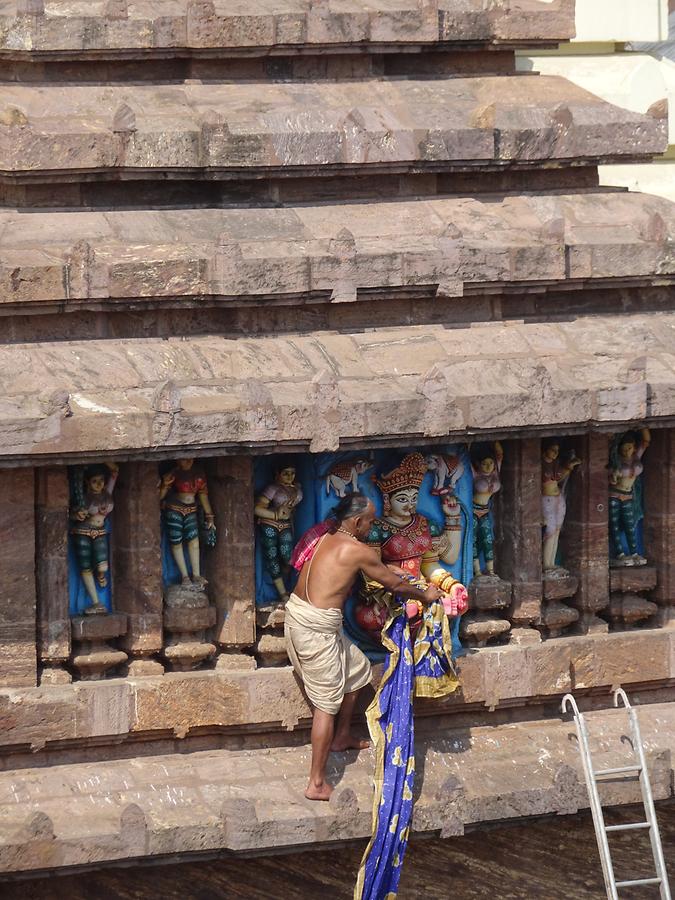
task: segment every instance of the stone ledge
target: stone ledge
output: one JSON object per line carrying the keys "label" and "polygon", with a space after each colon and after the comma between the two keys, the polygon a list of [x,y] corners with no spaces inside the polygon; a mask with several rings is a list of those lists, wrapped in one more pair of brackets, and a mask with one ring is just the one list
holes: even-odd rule
{"label": "stone ledge", "polygon": [[311,170],[317,174],[353,167],[384,168],[407,163],[450,170],[454,163],[485,165],[651,156],[667,149],[667,118],[636,113],[611,105],[563,79],[548,76],[473,77],[459,79],[347,81],[339,84],[324,83],[117,85],[4,85],[5,110],[0,118],[0,174],[34,176],[43,171],[48,181],[72,170],[79,178],[89,173],[186,171],[198,178],[200,169],[242,174]]}
{"label": "stone ledge", "polygon": [[551,195],[461,197],[387,202],[385,218],[380,204],[354,203],[284,206],[280,208],[39,212],[0,210],[0,304],[23,311],[26,304],[67,301],[71,310],[89,300],[98,304],[130,298],[163,298],[174,304],[182,298],[218,298],[218,302],[282,301],[291,304],[305,298],[344,302],[396,289],[454,298],[470,290],[499,290],[499,286],[583,286],[614,279],[664,283],[674,276],[675,206],[664,199],[646,195],[607,191]]}
{"label": "stone ledge", "polygon": [[[304,846],[367,837],[371,829],[374,751],[330,755],[328,776],[337,786],[333,801],[321,805],[303,798],[310,755],[309,746],[242,751],[217,750],[91,763],[10,771],[0,774],[0,870],[10,872],[50,869],[135,858],[223,849],[236,852]],[[465,827],[530,816],[574,813],[589,805],[572,722],[551,718],[508,725],[441,729],[418,727],[416,747],[417,797],[412,826],[417,833],[438,832],[444,837],[462,834]],[[637,706],[654,796],[656,800],[672,797],[672,755],[675,748],[675,702]],[[628,765],[634,758],[625,736],[626,712],[605,710],[587,714],[596,767]],[[610,781],[602,790],[606,805],[634,804],[640,797],[637,780]]]}
{"label": "stone ledge", "polygon": [[[136,735],[161,738],[172,732],[180,738],[200,729],[264,731],[293,728],[310,721],[310,709],[290,667],[249,670],[217,670],[165,674],[160,677],[131,678],[0,691],[1,740],[5,750],[27,746],[37,750],[56,742],[64,746],[96,739],[96,744]],[[675,680],[675,630],[651,630],[554,639],[530,646],[487,647],[470,653],[460,660],[461,689],[443,701],[421,701],[419,707],[421,715],[453,714],[474,707],[524,706],[535,700],[558,698],[565,692],[651,683],[667,683]],[[373,676],[379,678],[379,666]]]}
{"label": "stone ledge", "polygon": [[519,44],[562,41],[574,36],[574,0],[511,0],[497,4],[476,0],[428,0],[424,2],[387,0],[352,3],[312,2],[308,0],[277,0],[261,8],[233,0],[157,2],[134,0],[127,2],[77,4],[75,10],[59,15],[59,5],[38,0],[12,0],[3,4],[0,19],[0,53],[9,56],[52,54],[99,54],[147,57],[148,52],[207,49],[250,54],[266,53],[275,48],[287,53],[296,49],[387,45],[474,42]]}
{"label": "stone ledge", "polygon": [[221,337],[111,340],[8,345],[3,348],[0,375],[0,458],[28,456],[30,460],[93,453],[125,453],[161,448],[166,453],[197,447],[202,455],[210,448],[235,449],[240,445],[290,446],[320,452],[380,439],[383,434],[402,443],[426,438],[463,439],[486,431],[515,433],[530,428],[600,425],[608,428],[675,415],[675,313],[588,317],[561,323],[490,323],[451,329],[439,325],[387,328],[353,334],[318,332],[308,335],[229,339]]}

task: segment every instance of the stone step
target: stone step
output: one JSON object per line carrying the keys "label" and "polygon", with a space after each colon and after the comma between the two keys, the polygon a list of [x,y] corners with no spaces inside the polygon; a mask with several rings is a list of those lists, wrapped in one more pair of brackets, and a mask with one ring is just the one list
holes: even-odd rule
{"label": "stone step", "polygon": [[[252,750],[195,752],[7,771],[0,774],[0,870],[6,872],[107,863],[114,860],[216,850],[261,851],[364,838],[371,833],[374,750],[331,754],[327,774],[337,788],[330,803],[308,802],[303,795],[310,759],[309,746]],[[505,725],[440,729],[434,720],[418,722],[416,748],[416,802],[412,829],[417,832],[439,832],[444,837],[462,834],[465,827],[531,816],[572,813],[589,806],[573,724],[556,718]],[[655,800],[672,797],[672,753],[675,748],[675,702],[637,707]],[[589,712],[587,721],[596,768],[630,765],[633,753],[625,740],[626,716],[620,711]],[[608,780],[600,788],[604,805],[634,804],[641,798],[637,780]]]}
{"label": "stone step", "polygon": [[29,212],[0,209],[0,309],[25,311],[32,305],[67,300],[72,308],[127,298],[165,298],[162,305],[181,304],[186,297],[199,297],[201,306],[211,297],[243,302],[268,298],[292,304],[311,298],[314,302],[343,301],[405,291],[421,296],[460,297],[467,292],[500,292],[503,286],[542,289],[553,284],[583,288],[613,279],[663,284],[675,275],[671,246],[675,233],[675,207],[663,198],[608,191],[550,195],[453,197],[387,202],[385,217],[379,204],[351,203],[287,206],[279,208]]}
{"label": "stone step", "polygon": [[439,43],[536,44],[564,41],[574,34],[574,0],[508,0],[497,5],[478,0],[374,0],[359,2],[352,0],[261,0],[253,4],[241,0],[160,0],[122,0],[60,3],[47,0],[7,0],[0,6],[0,53],[12,57],[58,54],[139,57],[170,52],[217,50],[232,55],[329,48],[372,47],[395,45],[432,46]]}
{"label": "stone step", "polygon": [[416,171],[473,167],[486,168],[568,161],[648,157],[666,149],[667,116],[659,104],[647,116],[615,107],[559,77],[518,75],[510,77],[478,77],[419,80],[360,80],[331,83],[112,85],[4,85],[0,120],[0,173],[10,177],[77,180],[86,176],[147,176],[169,172],[200,179],[217,172],[232,178],[252,173],[325,175],[343,170],[394,171],[413,164]]}
{"label": "stone step", "polygon": [[[107,434],[107,452],[163,446],[167,452],[194,446],[200,449],[292,443],[318,452],[338,449],[341,441],[372,439],[386,432],[404,443],[420,433],[460,439],[488,428],[491,433],[538,426],[566,427],[595,420],[607,427],[614,423],[675,415],[675,357],[672,346],[675,312],[654,315],[597,316],[553,323],[489,323],[450,329],[437,325],[384,328],[366,332],[230,339],[218,336],[163,339],[99,340],[5,345],[0,373],[0,453],[4,458],[100,452],[100,434]],[[636,369],[636,346],[641,356]]]}

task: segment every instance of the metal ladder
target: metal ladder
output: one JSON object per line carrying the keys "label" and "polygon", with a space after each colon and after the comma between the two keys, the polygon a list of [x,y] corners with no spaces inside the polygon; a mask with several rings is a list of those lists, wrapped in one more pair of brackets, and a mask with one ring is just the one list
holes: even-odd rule
{"label": "metal ladder", "polygon": [[[613,692],[613,705],[618,708],[620,699],[628,712],[633,750],[636,756],[636,764],[599,770],[594,770],[590,750],[588,732],[584,715],[580,711],[572,694],[565,694],[562,703],[562,712],[573,711],[584,771],[608,900],[619,900],[618,889],[644,885],[659,885],[661,900],[671,900],[671,896],[646,762],[636,711],[631,705],[623,689],[619,688]],[[617,882],[615,878],[607,834],[623,831],[648,829],[655,868],[656,876]],[[626,776],[638,774],[646,820],[641,822],[606,826],[598,790],[598,779],[605,776]]]}

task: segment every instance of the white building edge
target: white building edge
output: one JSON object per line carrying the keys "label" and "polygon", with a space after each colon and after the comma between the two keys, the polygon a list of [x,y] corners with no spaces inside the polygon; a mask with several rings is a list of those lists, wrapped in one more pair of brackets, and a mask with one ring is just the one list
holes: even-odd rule
{"label": "white building edge", "polygon": [[631,190],[659,195],[675,202],[675,0],[619,0],[576,0],[576,39],[554,51],[545,51],[537,55],[519,54],[518,70],[560,75],[608,101],[625,108],[644,113],[654,104],[665,98],[668,102],[670,145],[664,157],[649,164],[600,166],[600,180],[602,185],[626,187]]}

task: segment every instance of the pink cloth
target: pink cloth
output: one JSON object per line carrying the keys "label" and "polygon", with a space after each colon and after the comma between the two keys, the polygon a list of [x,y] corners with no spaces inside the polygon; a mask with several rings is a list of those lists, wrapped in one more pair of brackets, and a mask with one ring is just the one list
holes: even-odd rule
{"label": "pink cloth", "polygon": [[332,519],[328,519],[313,526],[304,533],[297,543],[293,551],[290,562],[294,569],[300,572],[304,564],[312,557],[315,550],[321,537],[333,529],[336,522]]}

